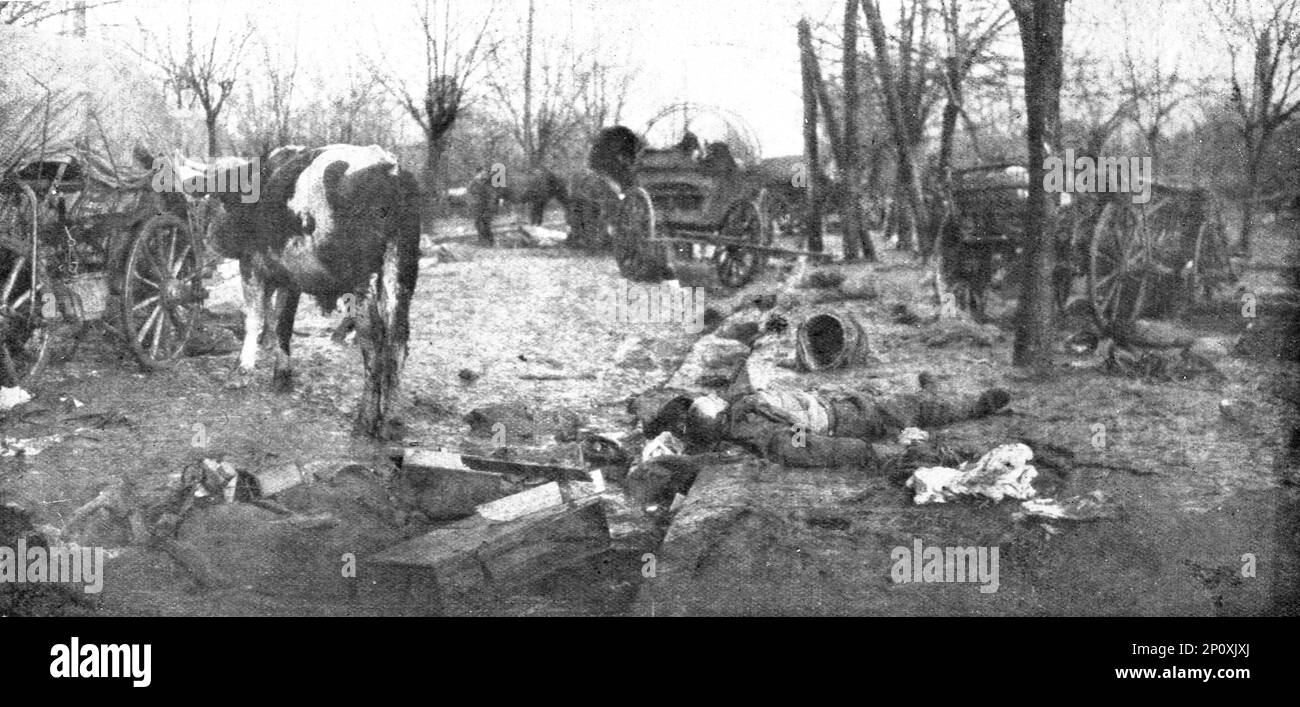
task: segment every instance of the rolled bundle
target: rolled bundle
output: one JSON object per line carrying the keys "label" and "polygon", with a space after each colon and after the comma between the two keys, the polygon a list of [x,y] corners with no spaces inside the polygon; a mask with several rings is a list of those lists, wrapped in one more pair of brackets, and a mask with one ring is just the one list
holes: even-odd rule
{"label": "rolled bundle", "polygon": [[841,368],[861,361],[867,351],[867,340],[861,326],[852,315],[839,313],[818,313],[807,318],[799,325],[796,343],[796,360],[801,368],[808,371],[821,371]]}

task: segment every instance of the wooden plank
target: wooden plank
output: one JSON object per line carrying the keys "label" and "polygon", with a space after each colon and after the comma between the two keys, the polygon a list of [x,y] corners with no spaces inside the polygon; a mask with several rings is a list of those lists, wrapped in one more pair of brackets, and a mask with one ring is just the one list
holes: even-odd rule
{"label": "wooden plank", "polygon": [[564,504],[565,499],[556,481],[545,484],[477,506],[476,512],[481,516],[491,521],[500,522],[511,521],[523,516]]}
{"label": "wooden plank", "polygon": [[505,522],[494,522],[477,515],[415,538],[371,557],[368,564],[396,569],[432,571],[435,582],[444,594],[460,590],[478,590],[490,586],[499,590],[518,587],[541,578],[557,569],[606,551],[610,544],[608,528],[599,495],[555,506]]}
{"label": "wooden plank", "polygon": [[536,477],[545,478],[551,481],[589,481],[588,471],[579,468],[503,460],[451,452],[413,448],[406,448],[401,450],[394,450],[402,459],[403,468],[441,469],[450,470],[469,470],[527,477]]}
{"label": "wooden plank", "polygon": [[508,495],[514,486],[505,475],[493,472],[474,470],[465,465],[458,454],[425,450],[407,450],[402,467],[404,475],[417,490],[420,508],[433,519],[460,518],[473,514],[479,505]]}

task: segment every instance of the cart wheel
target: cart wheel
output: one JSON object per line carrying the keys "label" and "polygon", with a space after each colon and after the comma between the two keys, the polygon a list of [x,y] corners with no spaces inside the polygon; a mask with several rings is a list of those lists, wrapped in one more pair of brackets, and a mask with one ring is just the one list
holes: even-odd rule
{"label": "cart wheel", "polygon": [[[738,246],[729,246],[719,249],[715,256],[715,267],[721,283],[728,287],[740,287],[748,283],[766,265],[767,255],[763,252],[751,250]],[[724,237],[743,240],[758,245],[767,245],[766,230],[763,226],[763,215],[758,205],[753,200],[734,204],[724,217],[721,232]]]}
{"label": "cart wheel", "polygon": [[52,320],[56,313],[54,294],[44,263],[37,257],[33,260],[32,253],[39,254],[35,233],[38,216],[37,211],[39,201],[29,186],[20,183],[21,198],[0,210],[0,230],[12,235],[15,249],[22,242],[22,250],[6,248],[0,251],[0,275],[3,279],[0,285],[0,374],[3,386],[19,386],[39,376],[48,360],[51,337]]}
{"label": "cart wheel", "polygon": [[141,228],[130,248],[123,277],[122,316],[123,333],[128,346],[142,367],[148,370],[163,367],[182,355],[206,293],[202,287],[199,254],[194,251],[192,238],[185,221],[174,215],[166,214],[149,219]]}
{"label": "cart wheel", "polygon": [[637,282],[659,282],[670,276],[666,250],[662,245],[649,242],[656,234],[656,220],[653,204],[649,195],[643,187],[633,187],[626,192],[622,201],[613,246],[615,258],[620,272],[625,278]]}
{"label": "cart wheel", "polygon": [[11,258],[0,294],[0,327],[3,343],[0,347],[0,363],[5,386],[20,386],[39,376],[48,361],[53,319],[56,313],[55,298],[44,264],[38,260],[35,264],[34,277],[31,258],[10,253]]}
{"label": "cart wheel", "polygon": [[1145,213],[1134,207],[1123,207],[1111,202],[1105,206],[1096,224],[1089,250],[1089,268],[1087,278],[1087,289],[1096,323],[1101,331],[1111,333],[1125,329],[1135,321],[1142,310],[1149,287],[1149,279],[1146,266],[1147,254]]}

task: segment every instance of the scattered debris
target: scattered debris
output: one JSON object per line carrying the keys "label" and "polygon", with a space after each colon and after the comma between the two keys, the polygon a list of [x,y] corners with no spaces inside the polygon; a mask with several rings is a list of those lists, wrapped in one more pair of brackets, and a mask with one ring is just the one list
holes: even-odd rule
{"label": "scattered debris", "polygon": [[458,377],[462,382],[471,383],[475,381],[480,377],[480,373],[466,368],[463,368],[458,371]]}
{"label": "scattered debris", "polygon": [[1037,494],[1031,483],[1039,472],[1027,462],[1033,458],[1033,452],[1026,444],[1015,443],[998,446],[972,464],[962,464],[959,468],[929,467],[916,470],[906,482],[906,486],[915,490],[914,503],[918,505],[929,503],[943,503],[963,495],[987,497],[996,502],[1008,497],[1022,500],[1034,498]]}
{"label": "scattered debris", "polygon": [[918,427],[904,427],[898,434],[898,443],[905,447],[911,445],[929,441],[930,439],[930,433]]}
{"label": "scattered debris", "polygon": [[288,463],[244,474],[250,498],[261,498],[275,495],[286,490],[310,481],[299,465],[295,463]]}
{"label": "scattered debris", "polygon": [[32,397],[29,393],[20,387],[15,386],[13,387],[0,387],[0,411],[8,411],[16,406],[30,401]]}
{"label": "scattered debris", "polygon": [[1021,510],[1013,514],[1013,519],[1018,520],[1028,517],[1033,517],[1054,520],[1090,521],[1117,518],[1119,513],[1119,506],[1099,489],[1086,494],[1080,495],[1061,500],[1049,499],[1034,499],[1024,500],[1021,504]]}
{"label": "scattered debris", "polygon": [[[581,437],[581,452],[583,461],[591,467],[612,470],[626,469],[634,459],[639,458],[641,449],[645,444],[644,435],[638,430],[623,432],[599,432],[585,431]],[[622,474],[618,473],[610,479],[616,481],[621,480]]]}
{"label": "scattered debris", "polygon": [[0,443],[0,457],[29,456],[36,456],[46,449],[63,441],[65,435],[55,434],[40,437],[19,439],[6,437]]}
{"label": "scattered debris", "polygon": [[645,462],[660,456],[676,456],[685,453],[685,444],[671,432],[665,431],[646,444],[641,453],[641,461]]}
{"label": "scattered debris", "polygon": [[535,225],[521,224],[518,230],[523,236],[527,244],[534,247],[555,247],[563,245],[567,240],[568,236],[566,232]]}

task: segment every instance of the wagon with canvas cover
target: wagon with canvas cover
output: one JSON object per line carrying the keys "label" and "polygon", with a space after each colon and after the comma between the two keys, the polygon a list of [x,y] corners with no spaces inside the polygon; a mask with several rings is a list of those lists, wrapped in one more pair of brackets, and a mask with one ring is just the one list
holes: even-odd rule
{"label": "wagon with canvas cover", "polygon": [[[38,375],[47,361],[55,324],[102,318],[114,330],[141,365],[150,368],[170,362],[183,352],[204,298],[200,209],[178,189],[158,190],[158,156],[180,142],[180,132],[154,82],[130,58],[109,47],[78,38],[52,37],[21,29],[0,27],[0,363],[0,382],[11,387]],[[183,170],[182,166],[168,162],[167,169]]]}
{"label": "wagon with canvas cover", "polygon": [[[711,261],[720,282],[727,287],[741,287],[761,271],[770,255],[817,255],[772,246],[770,224],[762,208],[764,180],[754,169],[760,155],[758,143],[739,118],[719,109],[691,104],[678,104],[664,109],[648,123],[643,133],[653,146],[638,153],[633,170],[636,185],[623,191],[615,227],[611,228],[614,253],[622,275],[641,282],[670,278],[674,263],[686,259],[706,259]],[[700,140],[696,130],[713,139]],[[712,119],[713,135],[706,132]]]}

